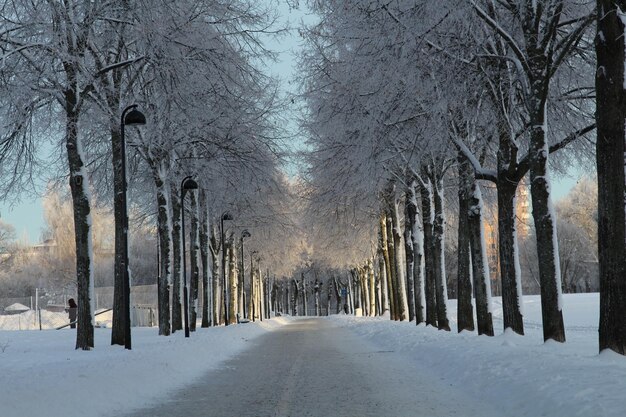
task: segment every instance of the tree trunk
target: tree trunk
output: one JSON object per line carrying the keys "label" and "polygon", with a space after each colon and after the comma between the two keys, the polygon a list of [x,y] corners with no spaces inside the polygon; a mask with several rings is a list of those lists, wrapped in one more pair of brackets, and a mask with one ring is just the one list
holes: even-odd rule
{"label": "tree trunk", "polygon": [[425,319],[424,309],[425,307],[424,286],[423,263],[424,255],[423,246],[424,236],[422,228],[418,218],[419,214],[416,191],[417,185],[414,180],[410,185],[407,197],[407,227],[411,227],[411,234],[413,254],[413,277],[414,299],[414,304],[416,324],[424,323]]}
{"label": "tree trunk", "polygon": [[406,256],[404,252],[404,236],[400,222],[400,205],[401,203],[399,195],[396,195],[393,206],[393,215],[392,219],[393,223],[393,235],[396,272],[395,276],[397,288],[397,306],[399,307],[398,314],[399,320],[403,321],[408,319],[408,309],[406,283]]}
{"label": "tree trunk", "polygon": [[337,315],[340,314],[341,306],[341,290],[336,276],[333,276],[332,278],[334,291],[336,299],[337,304],[336,305],[336,310],[335,310]]}
{"label": "tree trunk", "polygon": [[172,212],[172,257],[173,261],[172,282],[172,332],[183,329],[182,308],[181,301],[183,292],[182,289],[182,272],[181,234],[181,209],[180,200],[177,187],[172,182],[170,192]]}
{"label": "tree trunk", "polygon": [[504,329],[510,328],[515,332],[524,335],[522,311],[522,294],[517,237],[515,222],[515,213],[516,191],[518,183],[500,174],[497,181],[498,200],[498,236],[501,278],[503,314]]}
{"label": "tree trunk", "polygon": [[233,324],[237,323],[237,311],[238,285],[237,281],[236,258],[234,247],[234,241],[231,239],[227,246],[228,250],[227,255],[228,266],[227,270],[228,274],[229,296],[229,324]]}
{"label": "tree trunk", "polygon": [[302,288],[303,308],[303,316],[308,316],[307,290],[306,281],[304,275],[304,273],[301,274]]}
{"label": "tree trunk", "polygon": [[[530,164],[531,194],[534,222],[536,234],[541,294],[542,316],[544,341],[550,339],[560,342],[565,342],[565,334],[562,311],[561,279],[556,226],[556,220],[550,196],[550,185],[547,178],[549,151],[546,135],[547,124],[546,115],[546,104],[548,88],[548,81],[543,79],[543,74],[538,74],[538,78],[531,80],[531,88],[533,92],[530,102],[530,123],[531,127]],[[532,67],[546,67],[541,63],[546,57],[536,57],[530,62]],[[537,66],[532,64],[539,60]]]}
{"label": "tree trunk", "polygon": [[114,196],[113,200],[114,216],[115,239],[114,258],[114,281],[113,304],[111,339],[111,345],[125,345],[125,315],[124,300],[126,247],[124,237],[125,204],[123,191],[122,162],[123,155],[122,154],[121,132],[119,128],[117,119],[111,121],[112,126],[111,131],[113,174],[113,189]]}
{"label": "tree trunk", "polygon": [[159,278],[160,280],[158,288],[158,311],[159,335],[169,336],[171,331],[170,316],[170,292],[169,290],[171,282],[171,259],[172,233],[170,226],[169,187],[165,178],[160,175],[165,169],[156,169],[153,173],[155,183],[157,191],[157,223],[159,240],[160,262],[160,267],[161,273]]}
{"label": "tree trunk", "polygon": [[472,190],[469,202],[469,234],[473,276],[474,290],[476,305],[476,310],[478,333],[480,335],[484,334],[490,336],[494,335],[492,319],[491,304],[491,290],[488,261],[482,218],[482,210],[483,204],[480,189],[475,179],[472,184]]}
{"label": "tree trunk", "polygon": [[209,218],[206,197],[206,193],[204,189],[200,189],[200,236],[200,253],[202,264],[202,318],[201,327],[206,328],[210,326],[209,311],[210,299],[209,292],[210,284],[209,256]]}
{"label": "tree trunk", "polygon": [[375,277],[373,260],[369,259],[368,262],[368,283],[369,289],[368,287],[369,295],[369,316],[372,317],[376,315],[376,292]]}
{"label": "tree trunk", "polygon": [[293,279],[294,288],[293,293],[293,316],[297,316],[298,314],[298,307],[299,287],[296,279]]}
{"label": "tree trunk", "polygon": [[191,191],[189,196],[190,204],[190,212],[189,216],[190,220],[190,237],[189,242],[190,264],[190,278],[189,309],[190,307],[189,318],[190,321],[189,326],[191,332],[196,330],[199,291],[200,268],[199,267],[199,237],[198,206],[196,192]]}
{"label": "tree trunk", "polygon": [[363,309],[363,316],[369,316],[369,306],[370,308],[369,299],[369,292],[368,288],[369,278],[368,280],[369,274],[369,269],[367,264],[364,266],[359,268],[359,277],[361,300],[362,300],[361,304]]}
{"label": "tree trunk", "polygon": [[81,143],[78,137],[78,113],[76,112],[77,100],[74,89],[65,92],[66,100],[66,146],[70,175],[70,183],[73,205],[75,240],[76,248],[77,293],[78,299],[76,349],[89,350],[94,347],[94,315],[91,299],[94,289],[91,246],[92,238],[90,205],[87,174],[82,157]]}
{"label": "tree trunk", "polygon": [[421,189],[422,215],[422,221],[424,233],[425,284],[424,289],[426,313],[426,325],[437,326],[437,322],[435,266],[434,254],[435,250],[433,234],[433,221],[432,198],[432,185],[428,181]]}
{"label": "tree trunk", "polygon": [[596,113],[597,132],[596,153],[598,184],[598,244],[600,299],[599,350],[609,349],[626,356],[626,267],[624,198],[625,188],[624,165],[626,110],[624,106],[626,99],[623,86],[626,78],[624,66],[625,58],[625,46],[623,12],[626,8],[626,1],[597,0],[597,9],[605,12],[598,13],[597,22],[596,51],[597,56],[596,89],[597,98]]}
{"label": "tree trunk", "polygon": [[210,248],[212,271],[212,280],[210,285],[212,286],[211,295],[211,306],[212,322],[214,326],[220,325],[222,323],[221,319],[223,315],[220,308],[221,302],[220,269],[221,265],[220,263],[218,239],[215,225],[210,225],[210,241],[211,243]]}
{"label": "tree trunk", "polygon": [[378,261],[378,267],[379,269],[377,286],[379,306],[378,315],[382,316],[386,312],[389,310],[388,307],[387,282],[386,268],[384,258],[381,256],[379,256]]}
{"label": "tree trunk", "polygon": [[405,221],[404,236],[406,263],[406,271],[405,284],[407,289],[408,317],[409,321],[412,321],[415,317],[415,301],[414,278],[414,270],[415,266],[414,261],[414,255],[412,231],[413,231],[412,225],[410,217],[412,213],[410,213],[411,208],[409,207],[411,204],[409,190],[405,197]]}
{"label": "tree trunk", "polygon": [[386,285],[386,294],[388,298],[390,315],[390,319],[395,320],[395,301],[392,281],[391,264],[391,260],[389,252],[389,246],[387,230],[387,218],[385,214],[382,214],[380,220],[381,248],[385,265]]}
{"label": "tree trunk", "polygon": [[547,181],[547,166],[548,152],[544,134],[537,134],[538,130],[544,130],[534,128],[532,137],[542,136],[542,139],[533,140],[533,147],[530,167],[532,204],[533,208],[533,216],[537,238],[537,251],[539,263],[539,271],[541,287],[541,298],[544,341],[550,339],[560,342],[565,342],[565,334],[562,311],[561,277],[557,239],[556,220],[551,201],[549,185]]}
{"label": "tree trunk", "polygon": [[435,212],[433,227],[434,255],[434,265],[436,285],[437,310],[438,328],[442,330],[450,331],[447,315],[447,293],[444,250],[445,218],[443,203],[443,174],[439,173],[430,181],[434,184],[433,191],[433,197]]}
{"label": "tree trunk", "polygon": [[393,230],[393,221],[391,213],[388,213],[387,220],[386,219],[388,248],[390,260],[390,290],[393,291],[394,308],[392,312],[393,320],[400,320],[399,310],[400,312],[400,299],[398,290],[397,273],[397,265],[396,254]]}
{"label": "tree trunk", "polygon": [[472,183],[475,182],[473,169],[461,152],[458,156],[459,186],[458,192],[459,204],[458,237],[458,247],[457,252],[458,258],[457,281],[457,312],[458,332],[465,330],[474,331],[474,325],[472,299],[472,279],[470,267],[470,229],[469,225],[470,205],[470,201],[472,190]]}

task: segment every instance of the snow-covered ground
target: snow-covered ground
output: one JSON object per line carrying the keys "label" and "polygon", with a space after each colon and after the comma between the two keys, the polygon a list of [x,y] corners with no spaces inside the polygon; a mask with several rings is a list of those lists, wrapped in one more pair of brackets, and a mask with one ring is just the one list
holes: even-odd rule
{"label": "snow-covered ground", "polygon": [[0,417],[73,417],[110,416],[119,415],[122,410],[127,411],[154,403],[162,395],[182,386],[221,364],[247,347],[251,340],[284,323],[285,319],[278,318],[260,323],[205,329],[199,329],[185,341],[184,332],[178,332],[170,337],[158,337],[156,328],[134,328],[132,335],[133,350],[127,351],[121,346],[110,346],[110,330],[102,328],[95,331],[95,350],[87,352],[74,350],[75,330],[21,331],[0,331]]}
{"label": "snow-covered ground", "polygon": [[453,332],[440,331],[411,323],[390,322],[381,318],[359,318],[340,316],[333,319],[340,326],[344,326],[383,349],[401,352],[410,360],[418,362],[423,370],[474,396],[506,410],[503,414],[517,416],[626,416],[626,358],[609,351],[598,355],[598,294],[564,295],[564,315],[567,343],[561,344],[554,342],[542,343],[540,296],[524,296],[525,324],[526,336],[502,332],[502,312],[500,298],[494,298],[494,325],[497,335],[491,338],[468,332],[456,333],[456,301],[451,299],[448,310],[453,326]]}
{"label": "snow-covered ground", "polygon": [[[363,338],[385,351],[392,351],[415,363],[421,371],[474,397],[502,409],[503,415],[524,416],[626,416],[626,358],[610,352],[597,355],[598,294],[582,294],[564,296],[564,310],[568,342],[564,344],[542,342],[539,296],[524,297],[526,336],[502,333],[501,311],[498,298],[494,299],[495,328],[498,335],[492,338],[468,332],[457,334],[455,329],[456,303],[451,299],[449,309],[453,332],[444,332],[411,323],[392,322],[384,318],[357,318],[349,316],[331,316],[329,322]],[[253,339],[286,323],[291,319],[279,318],[270,321],[218,328],[200,329],[186,341],[182,331],[170,337],[158,337],[154,328],[133,328],[133,351],[109,345],[110,329],[96,329],[96,349],[90,352],[74,351],[74,330],[46,331],[0,331],[0,417],[61,416],[111,416],[156,402],[164,394],[182,387],[250,346]],[[407,395],[411,395],[411,387],[407,385]]]}

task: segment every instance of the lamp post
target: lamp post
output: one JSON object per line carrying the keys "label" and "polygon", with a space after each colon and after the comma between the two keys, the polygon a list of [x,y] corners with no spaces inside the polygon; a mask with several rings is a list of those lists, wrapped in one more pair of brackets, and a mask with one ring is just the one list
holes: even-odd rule
{"label": "lamp post", "polygon": [[233,216],[228,212],[224,212],[221,216],[221,233],[222,255],[222,263],[223,285],[223,300],[224,312],[223,316],[224,318],[225,326],[229,326],[228,319],[228,301],[227,297],[226,276],[226,264],[225,266],[226,258],[226,253],[224,229],[224,221],[229,221],[233,220]]}
{"label": "lamp post", "polygon": [[181,215],[182,245],[183,280],[183,299],[184,321],[184,325],[185,337],[189,337],[190,333],[189,327],[188,294],[186,270],[186,254],[185,231],[185,224],[184,217],[185,213],[184,206],[184,198],[187,191],[198,189],[198,184],[191,176],[187,176],[182,180],[180,189]]}
{"label": "lamp post", "polygon": [[255,251],[251,251],[250,262],[250,277],[251,295],[250,297],[252,305],[252,320],[254,323],[256,312],[255,297],[254,284],[255,286],[254,277],[254,271],[253,262],[254,256],[259,252]]}
{"label": "lamp post", "polygon": [[127,191],[126,164],[125,126],[137,126],[146,124],[146,120],[145,115],[135,108],[139,106],[135,104],[127,107],[122,111],[120,128],[121,140],[121,153],[122,157],[121,162],[122,186],[121,193],[123,219],[122,220],[122,236],[124,279],[124,332],[125,348],[131,351],[131,333],[130,310],[130,280],[129,267],[128,224]]}
{"label": "lamp post", "polygon": [[242,294],[243,312],[243,316],[245,320],[247,318],[246,309],[246,303],[245,280],[245,273],[244,250],[244,238],[248,238],[252,236],[246,228],[242,232],[240,242],[241,240],[241,282]]}

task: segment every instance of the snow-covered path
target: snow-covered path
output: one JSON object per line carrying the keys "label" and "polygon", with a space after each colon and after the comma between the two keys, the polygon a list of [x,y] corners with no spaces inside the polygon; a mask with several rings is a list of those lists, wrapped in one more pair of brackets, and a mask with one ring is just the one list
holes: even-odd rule
{"label": "snow-covered path", "polygon": [[169,417],[222,416],[410,416],[502,416],[502,410],[496,411],[480,399],[469,397],[434,375],[417,366],[414,361],[407,361],[399,351],[381,350],[347,329],[338,327],[331,321],[323,319],[298,319],[256,339],[251,347],[227,362],[220,369],[210,372],[190,386],[172,394],[165,403],[131,414],[132,417],[165,416]]}

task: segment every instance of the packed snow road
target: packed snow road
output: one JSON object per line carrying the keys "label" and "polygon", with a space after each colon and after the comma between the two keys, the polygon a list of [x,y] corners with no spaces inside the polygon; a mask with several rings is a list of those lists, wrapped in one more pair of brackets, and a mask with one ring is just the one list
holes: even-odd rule
{"label": "packed snow road", "polygon": [[312,416],[403,416],[502,416],[502,409],[497,412],[488,405],[466,395],[425,370],[416,368],[415,361],[406,360],[400,352],[380,350],[348,330],[333,326],[331,321],[323,319],[300,319],[256,339],[252,347],[224,364],[221,369],[211,372],[182,390],[174,393],[161,404],[129,414],[134,417],[256,416],[291,416],[295,417]]}

